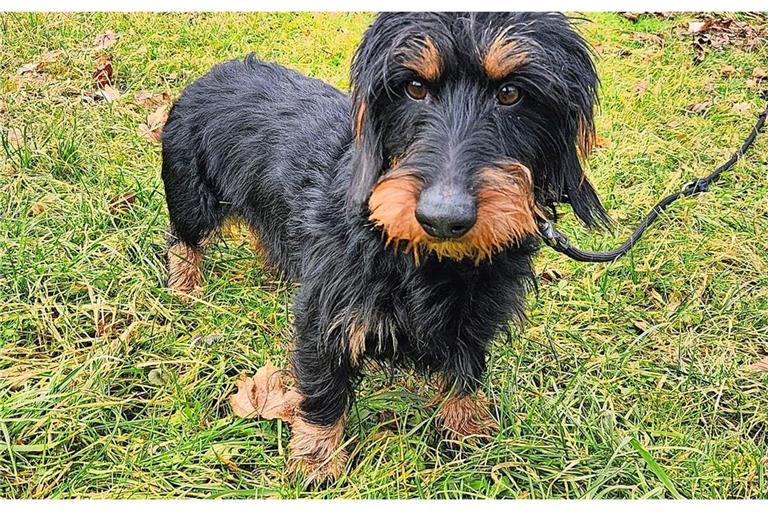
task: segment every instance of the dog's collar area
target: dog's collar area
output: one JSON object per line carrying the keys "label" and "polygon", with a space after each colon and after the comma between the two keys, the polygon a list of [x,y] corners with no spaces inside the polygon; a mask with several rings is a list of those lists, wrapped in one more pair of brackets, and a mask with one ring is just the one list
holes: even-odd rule
{"label": "dog's collar area", "polygon": [[559,231],[550,220],[542,219],[538,221],[538,230],[541,237],[548,246],[576,261],[593,263],[610,262],[614,261],[628,253],[640,239],[646,230],[659,216],[667,207],[682,197],[688,197],[709,191],[710,185],[719,179],[722,173],[733,167],[753,144],[757,136],[764,127],[768,113],[768,91],[762,95],[767,107],[760,113],[752,130],[742,145],[731,158],[707,176],[692,180],[684,184],[680,191],[667,196],[657,203],[635,229],[628,239],[617,248],[611,251],[599,252],[584,251],[574,246],[566,235]]}

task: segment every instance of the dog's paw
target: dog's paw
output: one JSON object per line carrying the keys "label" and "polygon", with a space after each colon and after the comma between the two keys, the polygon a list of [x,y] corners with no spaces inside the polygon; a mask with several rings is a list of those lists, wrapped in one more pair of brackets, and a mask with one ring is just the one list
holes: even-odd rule
{"label": "dog's paw", "polygon": [[495,418],[490,414],[488,402],[480,392],[476,396],[466,395],[449,397],[445,402],[437,415],[437,428],[448,440],[477,442],[490,439],[500,428]]}
{"label": "dog's paw", "polygon": [[345,450],[339,449],[328,457],[324,458],[318,458],[310,454],[290,454],[288,464],[289,473],[294,477],[301,480],[305,487],[309,487],[327,484],[335,482],[343,472],[346,465],[348,456]]}
{"label": "dog's paw", "polygon": [[310,424],[297,416],[294,420],[292,427],[292,435],[289,447],[288,469],[291,474],[303,477],[305,486],[316,485],[333,482],[340,476],[346,466],[347,453],[340,447],[344,429],[344,421],[340,420],[337,424],[327,427]]}

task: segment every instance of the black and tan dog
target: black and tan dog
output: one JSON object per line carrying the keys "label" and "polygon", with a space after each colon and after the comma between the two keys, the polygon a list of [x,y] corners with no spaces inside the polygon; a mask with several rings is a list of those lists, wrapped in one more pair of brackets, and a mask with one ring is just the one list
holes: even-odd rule
{"label": "black and tan dog", "polygon": [[163,133],[163,176],[171,225],[169,248],[170,287],[191,293],[199,285],[203,242],[230,216],[245,220],[258,237],[267,260],[299,284],[294,306],[296,335],[292,355],[292,369],[302,398],[290,445],[292,466],[316,481],[336,477],[347,459],[340,447],[346,418],[364,358],[384,359],[439,376],[446,394],[439,416],[441,430],[460,436],[484,433],[496,426],[479,391],[489,345],[499,330],[523,317],[524,299],[533,282],[531,258],[537,248],[537,216],[553,216],[556,202],[570,202],[576,215],[589,226],[608,221],[605,212],[582,170],[581,159],[591,148],[597,79],[588,47],[564,15],[537,13],[403,13],[380,15],[365,34],[351,65],[352,97],[324,83],[251,56],[219,65],[187,88],[173,106]]}

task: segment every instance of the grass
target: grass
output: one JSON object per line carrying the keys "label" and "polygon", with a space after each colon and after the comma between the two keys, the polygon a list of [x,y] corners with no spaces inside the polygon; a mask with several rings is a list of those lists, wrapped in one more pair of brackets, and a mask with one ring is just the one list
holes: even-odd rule
{"label": "grass", "polygon": [[[343,478],[323,490],[305,490],[285,475],[288,428],[276,422],[234,419],[227,402],[238,374],[252,372],[269,359],[283,365],[290,328],[291,287],[264,274],[241,234],[212,249],[205,264],[206,284],[202,299],[185,305],[164,290],[164,232],[167,220],[159,174],[159,148],[136,131],[151,110],[133,103],[133,94],[144,89],[175,94],[215,63],[253,51],[346,89],[349,59],[371,14],[0,14],[0,487],[5,498],[138,497],[576,498],[685,497],[697,498],[768,497],[767,470],[768,376],[745,369],[768,349],[768,134],[710,193],[675,205],[629,256],[609,266],[581,265],[545,249],[536,260],[541,290],[530,299],[530,321],[524,332],[496,341],[485,389],[498,407],[502,430],[486,448],[448,452],[434,435],[423,381],[404,371],[393,380],[374,373],[364,383],[347,431],[351,460]],[[615,234],[582,231],[567,214],[563,226],[582,247],[612,247],[658,198],[724,161],[747,134],[762,103],[746,82],[753,68],[768,62],[768,47],[714,51],[695,68],[691,40],[676,33],[692,17],[643,18],[635,25],[615,13],[589,14],[583,32],[598,49],[603,87],[598,132],[609,141],[591,157],[591,177],[620,227]],[[94,37],[110,28],[121,37],[108,51],[114,58],[116,102],[87,101],[98,51],[92,49]],[[17,69],[53,49],[63,53],[38,76],[18,76]],[[659,33],[665,45],[634,39],[633,32]],[[687,106],[709,100],[713,106],[704,114],[685,113]],[[726,63],[736,68],[732,77],[719,73]],[[135,195],[132,201],[115,208],[116,198]],[[748,102],[748,113],[733,107]]]}

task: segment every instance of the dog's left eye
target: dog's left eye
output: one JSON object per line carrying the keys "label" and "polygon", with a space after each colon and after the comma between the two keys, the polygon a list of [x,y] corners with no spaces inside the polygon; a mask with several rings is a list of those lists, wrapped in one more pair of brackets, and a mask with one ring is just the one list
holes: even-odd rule
{"label": "dog's left eye", "polygon": [[427,93],[427,89],[421,81],[417,80],[412,80],[405,85],[405,90],[409,97],[415,100],[422,100],[426,97]]}
{"label": "dog's left eye", "polygon": [[515,86],[511,84],[504,84],[499,90],[497,94],[497,99],[500,104],[505,106],[509,106],[514,104],[518,102],[521,96],[520,90]]}

